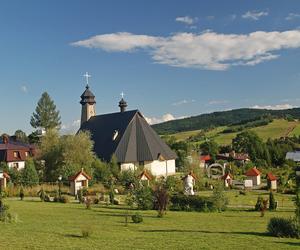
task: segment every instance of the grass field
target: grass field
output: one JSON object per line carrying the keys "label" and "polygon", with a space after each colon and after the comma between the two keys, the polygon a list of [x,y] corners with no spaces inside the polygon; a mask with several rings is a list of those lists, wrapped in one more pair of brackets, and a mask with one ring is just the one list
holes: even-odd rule
{"label": "grass field", "polygon": [[[255,132],[265,141],[270,138],[274,139],[287,136],[300,135],[300,122],[298,121],[289,122],[283,119],[276,119],[268,125],[249,129]],[[206,137],[214,139],[218,144],[223,145],[230,144],[237,134],[238,133],[227,133],[225,134],[221,133],[226,127],[218,127],[213,129],[206,133]],[[195,131],[191,131],[181,132],[173,135],[179,140],[185,140],[191,136],[195,135],[201,131],[196,129]]]}
{"label": "grass field", "polygon": [[[103,205],[94,205],[92,210],[86,210],[84,205],[75,203],[64,204],[56,203],[44,203],[32,198],[21,201],[12,198],[5,201],[10,207],[10,211],[18,215],[20,221],[10,224],[1,224],[0,231],[0,249],[157,249],[267,249],[299,249],[300,241],[296,239],[270,237],[266,233],[266,229],[269,219],[274,216],[287,217],[293,216],[293,205],[291,201],[291,196],[285,195],[284,207],[280,207],[278,212],[267,212],[265,217],[261,218],[259,212],[233,210],[220,213],[172,212],[168,212],[164,218],[156,218],[156,211],[143,211],[144,222],[140,224],[129,223],[126,228],[124,224],[126,209],[119,207],[107,207]],[[253,205],[259,193],[251,192],[244,196],[238,195],[238,191],[231,191],[226,193],[230,198],[232,206],[246,205]],[[93,233],[90,238],[81,238],[81,229],[85,227],[91,227]],[[203,195],[211,195],[207,190]],[[280,202],[280,195],[276,195]]]}

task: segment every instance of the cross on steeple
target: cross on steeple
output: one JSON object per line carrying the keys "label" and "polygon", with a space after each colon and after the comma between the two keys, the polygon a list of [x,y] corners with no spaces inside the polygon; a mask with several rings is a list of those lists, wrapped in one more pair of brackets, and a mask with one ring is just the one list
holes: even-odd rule
{"label": "cross on steeple", "polygon": [[123,100],[125,93],[124,95],[123,90],[120,94]]}
{"label": "cross on steeple", "polygon": [[86,83],[88,87],[89,82],[90,81],[88,81],[91,76],[92,75],[87,74],[89,73],[87,72],[82,76],[86,78]]}

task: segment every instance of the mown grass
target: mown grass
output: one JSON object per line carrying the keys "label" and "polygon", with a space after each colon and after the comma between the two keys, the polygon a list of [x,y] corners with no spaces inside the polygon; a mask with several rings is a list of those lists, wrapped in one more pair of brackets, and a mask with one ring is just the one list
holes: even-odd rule
{"label": "mown grass", "polygon": [[[275,119],[274,121],[265,126],[262,126],[250,129],[251,130],[257,133],[259,137],[261,137],[266,142],[269,138],[274,139],[282,137],[297,135],[298,137],[300,134],[300,121],[294,121],[290,122],[286,120],[282,119]],[[237,133],[227,133],[225,134],[221,133],[226,127],[218,127],[205,133],[206,137],[213,139],[220,145],[227,145],[232,143],[232,139],[236,137]],[[197,135],[201,130],[191,131],[181,132],[173,135],[179,140],[185,140],[191,136]]]}
{"label": "mown grass", "polygon": [[[281,209],[277,212],[267,212],[265,217],[261,218],[259,212],[241,211],[228,211],[221,213],[170,212],[163,218],[156,218],[156,211],[143,211],[144,222],[140,224],[129,223],[126,228],[124,222],[127,209],[120,207],[107,207],[95,204],[91,210],[85,209],[84,205],[72,203],[67,204],[53,203],[44,203],[32,198],[26,198],[23,202],[12,198],[6,200],[12,213],[18,214],[19,222],[11,224],[1,224],[0,231],[0,249],[295,249],[300,246],[300,240],[271,237],[266,234],[266,226],[271,216],[289,217],[293,215],[291,202],[288,209]],[[93,234],[88,238],[82,238],[81,229],[86,227],[91,228]],[[246,199],[254,200],[256,194],[238,198],[247,204]],[[227,192],[231,199],[235,196],[237,191]],[[132,213],[136,211],[128,211]]]}

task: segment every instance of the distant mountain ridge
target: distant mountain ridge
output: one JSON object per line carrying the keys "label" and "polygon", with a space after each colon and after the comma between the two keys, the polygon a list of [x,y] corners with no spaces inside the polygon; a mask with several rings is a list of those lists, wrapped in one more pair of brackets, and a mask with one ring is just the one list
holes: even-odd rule
{"label": "distant mountain ridge", "polygon": [[220,126],[227,126],[242,123],[248,121],[253,121],[260,118],[265,116],[275,118],[285,118],[300,119],[300,108],[297,108],[281,110],[255,109],[251,108],[242,108],[226,111],[221,111],[205,114],[190,117],[166,122],[158,124],[152,125],[155,131],[162,135],[168,134],[172,134],[180,132],[212,128]]}

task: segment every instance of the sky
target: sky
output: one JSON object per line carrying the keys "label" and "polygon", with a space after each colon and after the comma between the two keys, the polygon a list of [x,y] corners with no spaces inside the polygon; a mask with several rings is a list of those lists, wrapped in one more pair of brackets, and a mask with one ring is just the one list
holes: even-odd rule
{"label": "sky", "polygon": [[42,93],[47,90],[60,112],[62,121],[62,131],[69,132],[78,129],[81,109],[80,96],[85,88],[84,72],[88,72],[92,76],[89,80],[91,89],[96,97],[96,114],[117,112],[121,92],[125,92],[125,99],[128,103],[128,109],[139,109],[150,123],[154,123],[216,111],[247,107],[278,109],[300,107],[300,1],[292,0],[279,1],[229,0],[225,1],[157,0],[142,1],[136,0],[82,1],[74,0],[28,1],[2,0],[0,11],[0,133],[12,133],[19,128],[28,133],[34,130],[30,125],[30,118]]}

